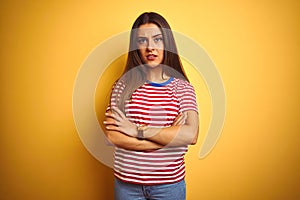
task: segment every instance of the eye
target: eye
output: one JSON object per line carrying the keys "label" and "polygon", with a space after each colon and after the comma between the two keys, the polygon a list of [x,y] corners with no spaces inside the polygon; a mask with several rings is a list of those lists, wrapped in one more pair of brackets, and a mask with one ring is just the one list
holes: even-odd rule
{"label": "eye", "polygon": [[147,43],[147,39],[145,38],[138,38],[137,43],[140,44],[146,44]]}
{"label": "eye", "polygon": [[163,41],[163,38],[161,37],[156,37],[158,38],[154,38],[154,42],[157,43],[159,43]]}

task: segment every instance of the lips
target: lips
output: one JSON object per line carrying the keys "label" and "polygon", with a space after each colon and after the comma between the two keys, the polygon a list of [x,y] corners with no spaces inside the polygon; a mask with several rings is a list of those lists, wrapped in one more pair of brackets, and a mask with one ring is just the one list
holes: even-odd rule
{"label": "lips", "polygon": [[152,61],[156,59],[157,55],[151,54],[150,54],[146,56],[147,58],[147,60]]}

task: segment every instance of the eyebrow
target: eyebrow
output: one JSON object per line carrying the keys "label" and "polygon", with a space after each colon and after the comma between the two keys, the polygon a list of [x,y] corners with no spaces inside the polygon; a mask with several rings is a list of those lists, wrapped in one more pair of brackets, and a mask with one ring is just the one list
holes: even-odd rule
{"label": "eyebrow", "polygon": [[[160,33],[158,34],[157,34],[151,37],[153,37],[162,36],[162,34]],[[138,36],[138,38],[147,38],[144,36]]]}
{"label": "eyebrow", "polygon": [[153,37],[161,36],[163,34],[159,33],[161,34],[154,35]]}

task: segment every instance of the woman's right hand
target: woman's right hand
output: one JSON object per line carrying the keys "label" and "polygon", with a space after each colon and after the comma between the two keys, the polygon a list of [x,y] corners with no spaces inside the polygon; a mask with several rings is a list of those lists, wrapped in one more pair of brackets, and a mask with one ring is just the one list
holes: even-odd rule
{"label": "woman's right hand", "polygon": [[132,137],[137,137],[137,126],[128,120],[125,115],[120,109],[116,107],[112,107],[111,110],[111,111],[106,112],[105,115],[106,117],[104,122],[102,122],[106,125],[106,129],[112,131],[117,131],[125,134]]}
{"label": "woman's right hand", "polygon": [[180,113],[175,119],[172,125],[173,126],[175,126],[184,125],[187,118],[187,117],[186,113]]}

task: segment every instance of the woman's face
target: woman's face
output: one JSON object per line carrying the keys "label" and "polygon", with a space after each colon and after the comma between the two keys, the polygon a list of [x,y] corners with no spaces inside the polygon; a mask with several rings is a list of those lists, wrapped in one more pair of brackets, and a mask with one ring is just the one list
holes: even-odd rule
{"label": "woman's face", "polygon": [[137,45],[141,56],[144,63],[151,67],[154,67],[162,63],[164,56],[164,43],[162,33],[159,27],[155,24],[151,23],[141,25],[138,29],[137,34]]}

